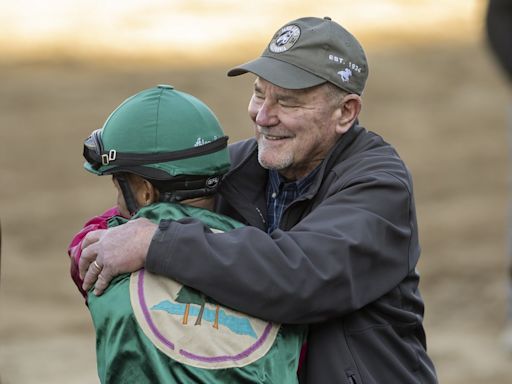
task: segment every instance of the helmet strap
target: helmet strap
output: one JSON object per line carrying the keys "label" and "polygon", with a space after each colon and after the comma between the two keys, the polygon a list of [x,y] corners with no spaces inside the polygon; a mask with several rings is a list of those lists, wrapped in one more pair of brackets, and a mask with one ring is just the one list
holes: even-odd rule
{"label": "helmet strap", "polygon": [[194,180],[187,180],[176,182],[169,184],[167,190],[161,190],[160,193],[159,201],[164,202],[178,202],[194,198],[210,196],[216,193],[220,184],[221,176],[217,175]]}
{"label": "helmet strap", "polygon": [[168,192],[164,192],[160,194],[159,201],[164,202],[173,202],[178,203],[185,200],[212,195],[214,192],[207,191],[206,189],[199,189],[195,190],[183,190]]}
{"label": "helmet strap", "polygon": [[125,176],[120,173],[114,175],[119,185],[125,201],[126,206],[129,212],[130,216],[133,216],[139,209],[138,205],[136,200],[132,189],[128,181]]}

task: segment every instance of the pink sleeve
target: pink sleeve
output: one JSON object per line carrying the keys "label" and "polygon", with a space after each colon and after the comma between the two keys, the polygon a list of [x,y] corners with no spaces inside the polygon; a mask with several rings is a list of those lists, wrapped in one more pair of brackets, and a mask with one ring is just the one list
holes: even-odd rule
{"label": "pink sleeve", "polygon": [[86,298],[87,294],[82,288],[82,281],[79,276],[78,264],[81,256],[81,243],[84,237],[90,232],[95,230],[108,228],[108,220],[114,216],[120,215],[117,206],[109,209],[102,214],[94,217],[87,221],[84,226],[73,238],[68,247],[68,253],[71,263],[70,272],[72,278],[82,295]]}

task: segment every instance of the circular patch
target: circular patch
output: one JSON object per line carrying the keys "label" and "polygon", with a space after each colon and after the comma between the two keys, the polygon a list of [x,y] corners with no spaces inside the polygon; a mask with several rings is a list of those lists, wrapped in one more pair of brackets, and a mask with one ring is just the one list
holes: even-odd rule
{"label": "circular patch", "polygon": [[132,274],[130,278],[130,298],[137,322],[145,334],[157,348],[171,358],[181,363],[200,368],[212,369],[241,367],[251,363],[266,355],[274,343],[279,329],[278,325],[255,318],[227,308],[216,303],[196,290],[184,286],[170,279],[152,274],[143,269]]}
{"label": "circular patch", "polygon": [[279,30],[274,36],[271,41],[269,45],[269,50],[274,53],[281,53],[286,51],[292,47],[296,43],[300,36],[301,32],[300,28],[297,26],[292,24],[284,27]]}

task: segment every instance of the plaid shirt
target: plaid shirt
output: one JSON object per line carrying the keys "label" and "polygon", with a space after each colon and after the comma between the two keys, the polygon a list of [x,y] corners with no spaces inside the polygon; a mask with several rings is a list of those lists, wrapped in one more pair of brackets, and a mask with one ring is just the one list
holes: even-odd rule
{"label": "plaid shirt", "polygon": [[269,178],[266,189],[267,213],[267,223],[268,221],[267,233],[270,233],[278,228],[282,215],[286,207],[292,202],[307,191],[311,185],[316,174],[319,168],[317,168],[305,177],[297,181],[287,182],[282,178],[276,170],[269,170]]}

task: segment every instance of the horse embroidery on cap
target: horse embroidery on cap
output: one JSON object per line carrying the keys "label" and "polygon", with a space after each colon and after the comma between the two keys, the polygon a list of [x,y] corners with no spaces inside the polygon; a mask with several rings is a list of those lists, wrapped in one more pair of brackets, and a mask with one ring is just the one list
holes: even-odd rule
{"label": "horse embroidery on cap", "polygon": [[343,82],[348,82],[351,76],[352,76],[352,71],[348,68],[346,68],[342,71],[338,71],[337,73],[341,78]]}

